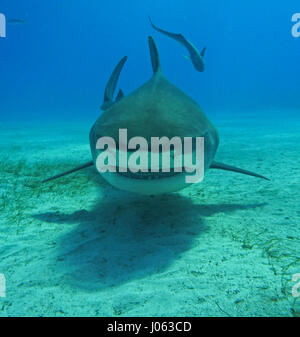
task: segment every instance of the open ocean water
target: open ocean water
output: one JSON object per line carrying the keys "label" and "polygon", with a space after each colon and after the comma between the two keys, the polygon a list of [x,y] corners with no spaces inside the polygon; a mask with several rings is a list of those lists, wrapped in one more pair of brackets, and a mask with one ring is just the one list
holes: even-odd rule
{"label": "open ocean water", "polygon": [[[300,5],[296,0],[283,1],[189,0],[68,1],[0,0],[0,17],[0,316],[236,316],[300,316],[300,103],[299,99]],[[101,114],[113,112],[139,87],[153,76],[148,45],[148,35],[153,36],[159,53],[162,71],[167,79],[197,102],[218,131],[220,142],[215,160],[266,176],[270,181],[222,170],[207,170],[203,182],[175,192],[156,195],[142,195],[116,189],[104,180],[94,166],[43,184],[44,179],[69,170],[92,160],[88,134],[93,124]],[[116,64],[125,54],[128,58],[119,80],[116,93],[121,88],[126,96],[104,112],[100,110],[106,84]],[[188,56],[190,52],[177,42],[151,28],[148,15],[158,27],[171,32],[180,33],[200,51],[206,46],[204,73],[197,71]],[[131,122],[144,134],[148,127],[139,126],[139,116]],[[172,97],[162,95],[161,102],[168,106]],[[155,106],[144,104],[146,112]],[[172,121],[175,105],[168,118]],[[181,122],[188,125],[188,117]]]}

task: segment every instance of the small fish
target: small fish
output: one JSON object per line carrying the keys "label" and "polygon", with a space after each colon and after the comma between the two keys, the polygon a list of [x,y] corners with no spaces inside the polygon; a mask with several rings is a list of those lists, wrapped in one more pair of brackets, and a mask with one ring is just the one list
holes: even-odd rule
{"label": "small fish", "polygon": [[15,25],[20,24],[27,24],[27,22],[28,21],[19,19],[11,18],[6,21],[8,22],[6,23]]}
{"label": "small fish", "polygon": [[192,62],[196,70],[200,72],[203,72],[205,68],[204,56],[206,51],[206,47],[202,49],[200,53],[194,45],[190,42],[181,34],[177,34],[169,32],[166,31],[161,29],[154,25],[150,17],[149,18],[150,22],[153,28],[161,33],[166,35],[174,39],[184,46],[188,51],[190,55],[190,59]]}

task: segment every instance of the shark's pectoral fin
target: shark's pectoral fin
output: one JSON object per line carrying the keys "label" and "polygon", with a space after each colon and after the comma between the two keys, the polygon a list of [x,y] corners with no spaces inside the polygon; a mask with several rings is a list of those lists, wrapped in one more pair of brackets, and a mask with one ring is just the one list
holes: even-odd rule
{"label": "shark's pectoral fin", "polygon": [[247,170],[242,169],[232,166],[217,162],[213,161],[210,167],[212,169],[218,169],[235,172],[243,174],[260,178],[267,180],[271,180],[263,176]]}
{"label": "shark's pectoral fin", "polygon": [[78,167],[73,169],[57,175],[49,178],[42,181],[42,183],[48,182],[56,179],[70,174],[83,169],[94,165],[93,161],[91,161],[89,162],[84,164]]}

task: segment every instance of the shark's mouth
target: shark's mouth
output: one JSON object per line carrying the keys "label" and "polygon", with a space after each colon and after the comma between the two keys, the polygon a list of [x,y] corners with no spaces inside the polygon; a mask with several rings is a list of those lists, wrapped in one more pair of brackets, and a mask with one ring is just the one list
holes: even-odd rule
{"label": "shark's mouth", "polygon": [[144,172],[140,171],[135,173],[130,171],[124,172],[119,172],[119,170],[117,170],[117,174],[118,174],[124,177],[132,179],[145,180],[154,180],[167,178],[182,174],[183,171],[182,169],[182,172],[176,172],[173,170],[172,170],[169,172]]}
{"label": "shark's mouth", "polygon": [[[96,167],[101,174],[108,172],[113,176],[113,175],[139,181],[155,181],[164,179],[177,177],[181,175],[188,175],[193,173],[196,168],[192,166],[193,164],[188,161],[189,165],[184,165],[188,156],[194,162],[196,158],[195,152],[180,156],[179,160],[175,159],[174,151],[164,151],[166,152],[159,151],[155,161],[152,157],[153,153],[150,151],[139,152],[145,155],[139,158],[138,162],[130,162],[130,156],[133,154],[129,151],[123,152],[118,149],[114,152],[111,152],[111,162],[109,165],[108,160],[103,166],[103,162],[99,161],[100,165],[99,166],[96,160]],[[104,152],[99,151],[99,156]]]}

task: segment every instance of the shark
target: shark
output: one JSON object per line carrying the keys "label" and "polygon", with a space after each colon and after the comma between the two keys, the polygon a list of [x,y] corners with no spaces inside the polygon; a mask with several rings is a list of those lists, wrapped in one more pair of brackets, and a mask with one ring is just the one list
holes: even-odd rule
{"label": "shark", "polygon": [[[149,36],[148,41],[153,72],[153,77],[126,97],[121,89],[114,100],[114,94],[121,71],[128,57],[122,58],[114,70],[106,86],[102,108],[103,112],[91,128],[89,136],[92,160],[78,167],[44,180],[43,182],[48,182],[91,166],[96,166],[97,159],[102,150],[97,148],[97,140],[101,137],[110,137],[118,140],[119,129],[126,129],[129,137],[142,137],[151,143],[151,137],[166,137],[170,139],[174,137],[189,138],[204,137],[204,172],[213,169],[230,171],[268,180],[265,176],[243,169],[223,163],[215,161],[215,158],[219,144],[219,136],[217,130],[204,113],[198,103],[173,84],[164,76],[161,66],[158,50],[153,38]],[[115,188],[144,195],[152,195],[176,192],[188,186],[185,179],[185,172],[176,172],[172,170],[168,172],[120,172],[119,166],[115,172],[99,172],[106,181]],[[117,151],[120,151],[122,144],[117,144]]]}
{"label": "shark", "polygon": [[152,17],[149,17],[150,23],[153,28],[157,31],[171,38],[180,43],[180,44],[186,48],[189,53],[189,57],[192,62],[194,67],[197,71],[202,72],[205,70],[205,63],[204,58],[206,51],[206,47],[203,48],[201,52],[199,52],[197,48],[188,40],[181,34],[177,34],[175,33],[169,32],[160,28],[155,25],[154,24],[151,18]]}

